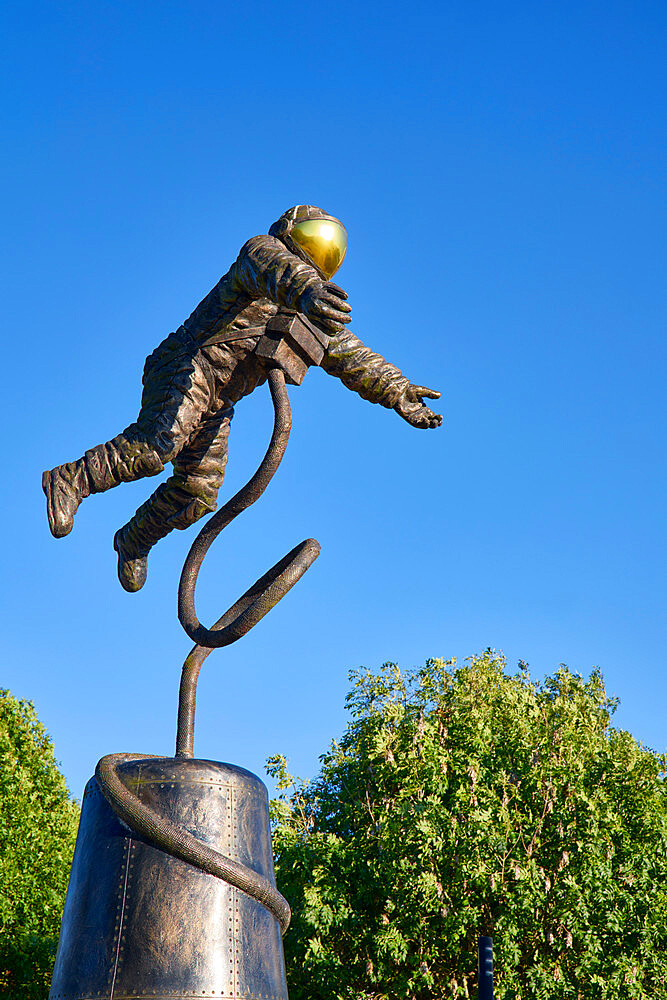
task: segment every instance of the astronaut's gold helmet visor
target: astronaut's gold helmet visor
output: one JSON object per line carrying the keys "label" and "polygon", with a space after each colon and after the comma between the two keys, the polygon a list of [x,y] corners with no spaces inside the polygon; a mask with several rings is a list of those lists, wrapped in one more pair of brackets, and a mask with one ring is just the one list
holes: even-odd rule
{"label": "astronaut's gold helmet visor", "polygon": [[333,276],[340,266],[345,256],[347,247],[347,236],[346,231],[342,224],[336,221],[323,219],[315,220],[311,219],[297,223],[290,231],[289,235],[328,280]]}

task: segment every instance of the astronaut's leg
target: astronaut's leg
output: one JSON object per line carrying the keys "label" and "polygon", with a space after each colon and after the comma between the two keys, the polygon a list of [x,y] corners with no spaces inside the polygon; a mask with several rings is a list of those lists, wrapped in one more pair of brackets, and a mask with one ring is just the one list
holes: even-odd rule
{"label": "astronaut's leg", "polygon": [[118,573],[121,584],[127,591],[134,592],[142,588],[146,578],[148,553],[153,545],[175,528],[183,530],[205,515],[216,509],[218,491],[222,483],[227,459],[227,447],[233,409],[225,409],[203,421],[193,439],[173,460],[173,473],[136,512],[132,519],[115,534],[114,546],[118,554]]}
{"label": "astronaut's leg", "polygon": [[51,532],[56,537],[63,537],[71,531],[75,514],[81,501],[92,493],[103,492],[120,484],[163,472],[165,462],[171,460],[187,442],[209,406],[212,392],[212,379],[208,363],[198,352],[193,355],[192,346],[176,334],[171,334],[146,361],[141,411],[136,422],[111,441],[91,449],[78,461],[67,463],[43,474],[42,484],[47,500],[47,513]]}
{"label": "astronaut's leg", "polygon": [[159,474],[164,468],[163,462],[152,444],[144,440],[137,432],[136,425],[132,426],[112,440],[87,451],[79,461],[67,463],[43,474],[42,486],[47,498],[47,514],[51,532],[57,538],[66,536],[72,529],[74,515],[82,500],[91,494],[105,491],[121,483]]}

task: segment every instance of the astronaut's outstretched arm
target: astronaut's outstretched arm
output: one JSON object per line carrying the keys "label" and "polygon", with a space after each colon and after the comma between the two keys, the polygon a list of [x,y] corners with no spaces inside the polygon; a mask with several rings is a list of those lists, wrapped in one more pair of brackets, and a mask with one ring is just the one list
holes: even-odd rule
{"label": "astronaut's outstretched arm", "polygon": [[422,386],[413,385],[401,371],[382,356],[372,351],[349,330],[344,329],[332,339],[321,363],[327,373],[339,378],[345,386],[369,401],[394,410],[413,426],[426,429],[440,426],[443,418],[423,404],[423,398],[434,399],[440,398],[440,393]]}

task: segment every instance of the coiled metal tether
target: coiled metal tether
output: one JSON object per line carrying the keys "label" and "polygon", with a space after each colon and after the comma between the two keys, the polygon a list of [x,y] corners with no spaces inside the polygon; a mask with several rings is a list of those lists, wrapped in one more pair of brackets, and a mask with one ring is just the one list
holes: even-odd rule
{"label": "coiled metal tether", "polygon": [[[194,724],[197,681],[203,662],[213,649],[229,645],[243,636],[268,613],[295,584],[319,555],[320,547],[316,540],[308,539],[298,545],[259,579],[208,629],[200,623],[195,610],[195,589],[199,570],[212,543],[231,521],[259,499],[274,475],[284,455],[291,427],[291,413],[283,369],[276,367],[269,370],[268,381],[274,407],[274,428],[268,448],[257,470],[245,486],[208,520],[193,543],[183,568],[179,586],[178,615],[184,630],[196,644],[186,659],[183,667],[180,687],[176,750],[176,758],[193,758]],[[149,755],[118,753],[102,757],[96,768],[96,778],[104,796],[120,819],[131,829],[169,854],[187,862],[241,890],[264,905],[277,919],[284,934],[290,924],[290,909],[286,900],[265,877],[208,846],[149,807],[122,781],[118,773],[119,765],[140,759],[169,760]]]}
{"label": "coiled metal tether", "polygon": [[269,372],[268,380],[274,407],[274,425],[272,437],[266,453],[256,472],[244,487],[209,519],[193,543],[184,565],[179,585],[178,614],[181,624],[188,635],[196,644],[186,660],[183,668],[180,691],[176,753],[177,757],[192,757],[196,686],[201,665],[213,649],[229,645],[243,636],[269,612],[296,583],[319,555],[320,545],[315,539],[308,539],[299,544],[265,574],[209,629],[200,623],[195,610],[195,588],[200,567],[212,543],[226,526],[260,497],[275,473],[284,455],[291,427],[291,414],[284,373],[277,367]]}

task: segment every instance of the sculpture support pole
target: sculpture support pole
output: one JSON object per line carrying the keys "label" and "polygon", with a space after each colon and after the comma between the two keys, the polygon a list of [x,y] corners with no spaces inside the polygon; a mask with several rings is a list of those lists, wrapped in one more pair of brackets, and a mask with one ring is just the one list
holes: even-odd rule
{"label": "sculpture support pole", "polygon": [[[163,758],[143,754],[113,753],[102,758],[87,789],[50,995],[53,1000],[68,995],[79,1000],[92,995],[113,998],[118,976],[129,991],[152,984],[153,994],[171,998],[183,994],[182,987],[224,988],[232,996],[265,995],[288,1000],[280,936],[290,926],[290,906],[274,885],[266,790],[259,779],[237,767],[193,759],[196,686],[202,663],[214,648],[229,644],[247,633],[293,586],[319,554],[319,544],[311,538],[300,544],[259,579],[209,630],[199,623],[193,604],[197,575],[209,547],[224,527],[262,495],[283,458],[292,421],[283,372],[276,368],[268,376],[275,412],[273,433],[265,456],[250,481],[204,526],[189,552],[179,587],[179,618],[190,636],[198,641],[183,665],[179,699],[176,758]],[[196,916],[190,891],[202,874],[215,877],[212,885],[200,885],[196,903],[203,911]],[[162,911],[162,895],[156,888],[163,878],[172,886],[171,910]],[[251,929],[255,939],[260,935],[263,947],[239,947]],[[208,927],[209,949],[201,948],[199,919]],[[123,916],[107,927],[105,921],[119,902]],[[99,845],[104,844],[106,863],[98,874],[96,867]],[[220,911],[227,915],[227,929],[217,941]],[[125,855],[112,859],[109,850],[123,842]],[[126,932],[134,943],[123,959]],[[143,873],[135,883],[131,876],[137,864]],[[171,932],[177,926],[178,947],[172,947]],[[118,883],[112,887],[98,884],[99,877]],[[196,829],[208,842],[190,832],[196,815]]]}
{"label": "sculpture support pole", "polygon": [[[204,627],[197,618],[194,599],[198,573],[209,548],[224,528],[262,495],[278,468],[285,452],[291,427],[291,414],[283,370],[274,367],[269,373],[268,380],[274,406],[274,426],[270,443],[260,465],[247,484],[206,523],[193,543],[184,566],[179,587],[179,619],[188,635],[198,641],[183,665],[179,697],[176,758],[193,758],[196,688],[201,666],[212,650],[230,644],[243,636],[268,613],[301,577],[320,553],[319,543],[310,538],[297,546],[260,578],[218,620],[210,630]],[[172,855],[186,861],[242,890],[268,908],[279,922],[284,934],[289,924],[290,912],[287,902],[268,881],[248,867],[234,861],[211,849],[146,806],[118,777],[117,767],[126,761],[142,759],[142,755],[112,754],[99,761],[95,774],[101,791],[117,815],[134,831]]]}
{"label": "sculpture support pole", "polygon": [[176,752],[177,757],[193,757],[194,721],[197,681],[202,664],[212,650],[230,644],[243,636],[268,613],[299,580],[319,554],[320,546],[316,540],[308,539],[298,545],[264,575],[209,629],[201,625],[195,611],[195,589],[200,567],[212,543],[230,522],[260,498],[277,470],[285,452],[291,428],[291,412],[283,372],[275,367],[269,373],[268,380],[274,406],[274,428],[267,451],[257,470],[245,486],[208,520],[193,543],[183,569],[179,586],[178,612],[180,621],[187,634],[197,643],[184,663],[180,687]]}
{"label": "sculpture support pole", "polygon": [[259,499],[274,475],[284,455],[291,427],[291,414],[284,373],[275,367],[269,373],[268,380],[274,406],[275,417],[272,438],[266,453],[256,472],[242,489],[207,521],[192,545],[182,572],[179,588],[178,612],[179,620],[189,637],[199,645],[209,648],[221,648],[239,639],[258,623],[295,584],[319,554],[320,548],[316,540],[308,539],[295,548],[262,577],[208,630],[200,623],[195,610],[194,595],[198,573],[204,558],[214,540],[232,520]]}

